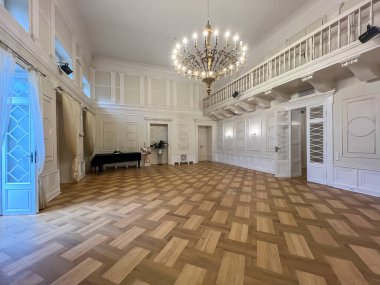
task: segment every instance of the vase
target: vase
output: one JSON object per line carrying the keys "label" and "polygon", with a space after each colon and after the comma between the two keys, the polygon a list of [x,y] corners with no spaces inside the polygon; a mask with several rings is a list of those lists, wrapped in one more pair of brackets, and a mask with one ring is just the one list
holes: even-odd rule
{"label": "vase", "polygon": [[162,149],[159,149],[158,152],[159,155],[162,155],[163,151]]}

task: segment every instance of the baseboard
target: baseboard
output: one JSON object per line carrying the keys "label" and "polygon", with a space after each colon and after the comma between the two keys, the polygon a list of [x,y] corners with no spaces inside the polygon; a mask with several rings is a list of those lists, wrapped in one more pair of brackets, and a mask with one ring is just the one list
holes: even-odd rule
{"label": "baseboard", "polygon": [[51,193],[48,194],[47,197],[46,196],[48,202],[52,200],[57,197],[57,196],[61,194],[60,188],[56,189]]}

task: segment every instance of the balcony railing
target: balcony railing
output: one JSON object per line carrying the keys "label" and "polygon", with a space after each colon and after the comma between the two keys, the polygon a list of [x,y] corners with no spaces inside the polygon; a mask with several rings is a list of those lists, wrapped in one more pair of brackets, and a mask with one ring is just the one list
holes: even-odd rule
{"label": "balcony railing", "polygon": [[375,0],[371,1],[364,1],[355,7],[344,13],[335,19],[315,30],[270,58],[263,63],[257,66],[239,78],[203,100],[203,108],[205,109],[229,99],[235,90],[241,93],[282,75],[287,73],[315,60],[347,46],[357,41],[359,36],[366,30],[367,24],[373,25],[375,14],[380,13],[380,0]]}

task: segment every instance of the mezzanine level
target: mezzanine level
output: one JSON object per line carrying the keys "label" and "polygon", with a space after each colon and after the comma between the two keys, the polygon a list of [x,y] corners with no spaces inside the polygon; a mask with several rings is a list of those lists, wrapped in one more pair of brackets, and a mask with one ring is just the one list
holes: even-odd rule
{"label": "mezzanine level", "polygon": [[[380,40],[379,36],[364,44],[357,39],[366,29],[368,24],[379,25],[380,19],[380,0],[370,1],[366,0],[317,29],[307,35],[249,71],[237,79],[203,100],[203,111],[205,115],[217,120],[248,112],[252,112],[258,108],[267,108],[271,106],[271,101],[285,102],[290,100],[292,95],[303,90],[313,88],[321,93],[334,89],[337,81],[354,75],[359,81],[369,81],[380,77]],[[240,92],[238,99],[232,98],[232,94],[236,91]]]}

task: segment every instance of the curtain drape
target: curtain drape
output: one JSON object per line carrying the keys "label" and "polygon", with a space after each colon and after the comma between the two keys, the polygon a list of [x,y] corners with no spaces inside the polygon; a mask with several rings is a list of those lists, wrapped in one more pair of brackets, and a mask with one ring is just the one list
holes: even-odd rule
{"label": "curtain drape", "polygon": [[73,161],[72,162],[72,173],[73,177],[77,182],[79,179],[78,163],[77,159],[78,151],[79,127],[79,120],[81,108],[80,104],[63,91],[62,97],[63,117],[63,126],[66,142],[70,151],[71,156]]}
{"label": "curtain drape", "polygon": [[91,112],[87,111],[86,113],[85,120],[85,129],[86,127],[85,139],[86,149],[87,147],[89,157],[92,158],[93,154],[94,154],[95,142],[95,130],[96,124],[95,117]]}
{"label": "curtain drape", "polygon": [[8,52],[1,48],[0,49],[0,151],[1,153],[2,146],[5,139],[5,136],[7,132],[10,115],[12,104],[11,105],[12,93],[12,89],[13,81],[15,74],[16,63],[14,57]]}
{"label": "curtain drape", "polygon": [[47,202],[46,193],[41,182],[40,177],[43,171],[45,162],[45,151],[44,128],[43,124],[42,101],[42,97],[40,91],[39,77],[36,71],[32,70],[28,73],[29,92],[29,96],[31,105],[31,110],[35,133],[36,147],[36,169],[38,180],[39,207],[41,209],[46,208]]}

